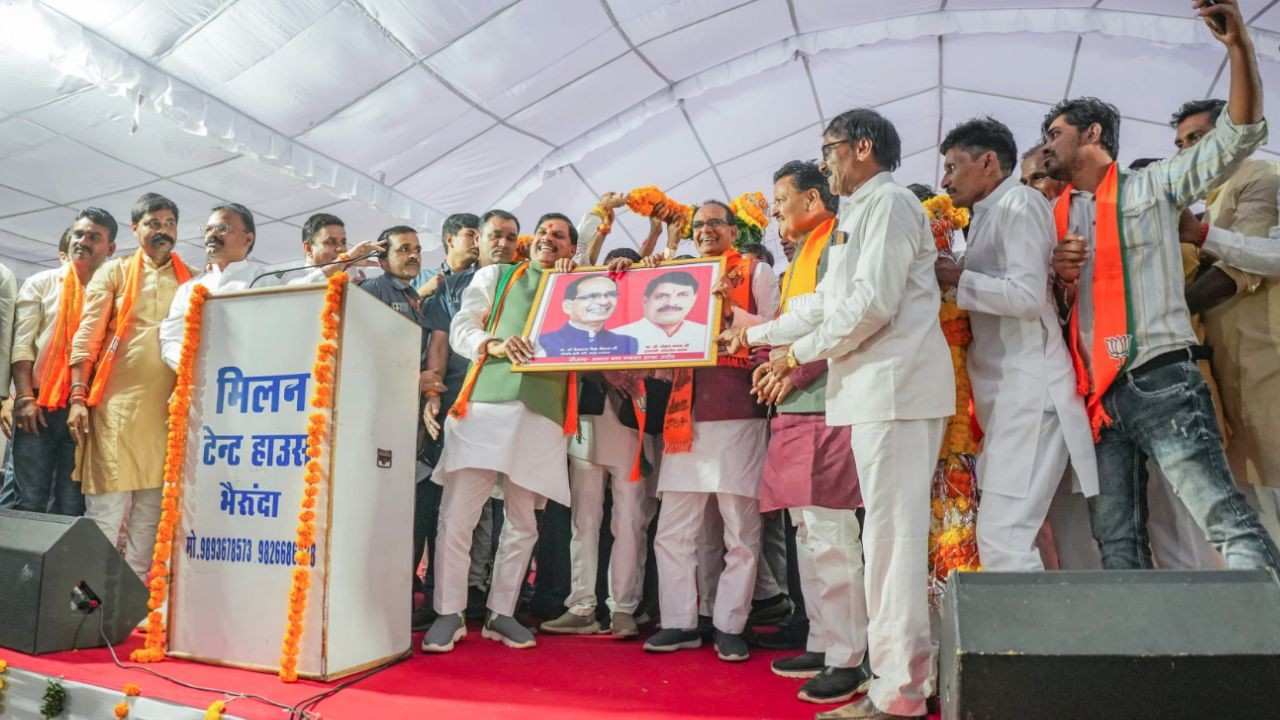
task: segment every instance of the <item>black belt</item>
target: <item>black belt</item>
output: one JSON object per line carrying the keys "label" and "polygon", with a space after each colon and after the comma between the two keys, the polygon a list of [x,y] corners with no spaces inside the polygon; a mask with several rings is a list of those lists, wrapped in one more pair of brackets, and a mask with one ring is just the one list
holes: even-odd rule
{"label": "black belt", "polygon": [[1210,360],[1212,356],[1212,349],[1203,345],[1195,345],[1188,347],[1163,353],[1149,360],[1136,368],[1129,370],[1127,374],[1131,376],[1137,376],[1167,366],[1182,362],[1197,362],[1201,360]]}

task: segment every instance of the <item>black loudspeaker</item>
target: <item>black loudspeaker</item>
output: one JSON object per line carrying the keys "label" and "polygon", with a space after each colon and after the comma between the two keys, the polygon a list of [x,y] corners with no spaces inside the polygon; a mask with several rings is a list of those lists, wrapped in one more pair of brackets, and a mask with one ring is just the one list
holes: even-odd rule
{"label": "black loudspeaker", "polygon": [[0,510],[0,645],[29,654],[36,654],[104,645],[98,623],[113,644],[122,642],[146,616],[148,594],[142,581],[134,574],[94,522],[86,518]]}
{"label": "black loudspeaker", "polygon": [[943,600],[941,625],[940,688],[943,720],[1090,719],[1280,718],[1280,584],[1269,570],[1184,572],[1136,571],[1015,573],[960,573],[953,575]]}

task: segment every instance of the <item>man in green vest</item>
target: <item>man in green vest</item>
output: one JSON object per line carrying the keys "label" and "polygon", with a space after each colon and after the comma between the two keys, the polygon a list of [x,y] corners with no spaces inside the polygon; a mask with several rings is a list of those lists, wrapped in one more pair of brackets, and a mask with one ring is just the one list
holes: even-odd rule
{"label": "man in green vest", "polygon": [[533,342],[521,335],[543,272],[571,268],[579,236],[566,216],[552,212],[539,219],[528,262],[490,265],[477,270],[450,328],[450,347],[473,363],[444,427],[446,442],[432,479],[443,486],[436,545],[434,603],[438,617],[422,641],[423,652],[448,652],[467,634],[464,619],[472,533],[493,488],[500,483],[504,496],[504,523],[495,560],[482,636],[513,648],[530,648],[536,644],[533,633],[512,617],[538,533],[534,509],[548,499],[568,506],[570,499],[567,465],[567,425],[576,425],[576,405],[567,419],[568,373],[516,373],[511,364],[529,362],[534,356]]}

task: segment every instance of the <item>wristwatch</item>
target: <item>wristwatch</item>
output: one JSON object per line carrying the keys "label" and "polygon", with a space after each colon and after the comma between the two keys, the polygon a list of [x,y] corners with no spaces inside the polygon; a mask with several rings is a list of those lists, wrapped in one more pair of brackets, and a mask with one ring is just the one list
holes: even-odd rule
{"label": "wristwatch", "polygon": [[787,367],[791,369],[797,368],[800,364],[795,356],[793,348],[788,348],[786,359]]}

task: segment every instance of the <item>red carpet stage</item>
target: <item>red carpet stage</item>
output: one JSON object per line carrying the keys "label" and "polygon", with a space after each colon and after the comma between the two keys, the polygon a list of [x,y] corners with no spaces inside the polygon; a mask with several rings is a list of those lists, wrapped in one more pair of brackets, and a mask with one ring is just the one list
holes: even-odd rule
{"label": "red carpet stage", "polygon": [[[481,637],[476,627],[452,654],[427,656],[415,651],[412,657],[361,681],[324,700],[314,710],[324,718],[465,718],[469,720],[583,720],[589,718],[727,718],[811,719],[816,711],[829,708],[794,699],[801,682],[773,676],[767,664],[780,653],[756,650],[747,663],[730,664],[717,660],[711,647],[665,655],[644,653],[638,641],[618,642],[607,636],[571,637],[539,635],[540,646],[532,650],[512,651]],[[116,668],[106,648],[33,656],[0,649],[0,658],[7,660],[11,674],[23,671],[67,680],[70,715],[77,718],[75,682],[98,686],[118,695],[126,682],[140,685],[143,699],[161,700],[201,710],[223,695],[187,689],[137,670]],[[147,667],[192,684],[263,696],[283,705],[293,705],[337,685],[303,681],[287,686],[271,675],[169,659]],[[282,709],[249,699],[236,699],[226,704],[227,715],[252,719],[277,720],[288,716]],[[142,640],[136,633],[117,653],[123,660]],[[152,718],[192,716],[189,711],[173,714],[147,713]],[[8,702],[7,713],[15,713],[15,702]]]}

